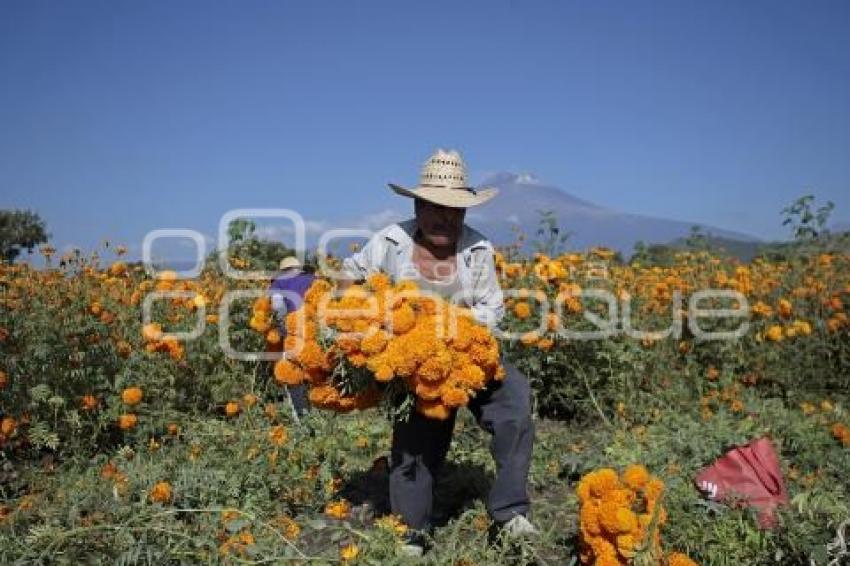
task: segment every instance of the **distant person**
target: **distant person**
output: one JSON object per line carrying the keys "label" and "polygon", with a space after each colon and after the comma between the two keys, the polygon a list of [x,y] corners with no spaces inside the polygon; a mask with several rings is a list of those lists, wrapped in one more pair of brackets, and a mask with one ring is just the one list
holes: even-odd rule
{"label": "distant person", "polygon": [[[279,266],[279,273],[272,281],[269,288],[271,293],[272,307],[280,321],[280,328],[282,335],[286,335],[285,319],[287,314],[300,308],[305,294],[315,279],[315,274],[306,272],[304,267],[296,257],[290,256],[281,260]],[[293,408],[297,416],[301,416],[308,412],[310,407],[305,384],[294,386],[286,386],[288,395]]]}

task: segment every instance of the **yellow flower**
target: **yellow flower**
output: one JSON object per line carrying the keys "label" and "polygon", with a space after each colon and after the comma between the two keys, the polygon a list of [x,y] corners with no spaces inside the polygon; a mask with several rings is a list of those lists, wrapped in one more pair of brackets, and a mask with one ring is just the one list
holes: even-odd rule
{"label": "yellow flower", "polygon": [[343,561],[350,561],[355,559],[359,555],[359,550],[356,544],[349,544],[344,547],[340,549],[340,556]]}
{"label": "yellow flower", "polygon": [[375,523],[379,528],[386,530],[400,536],[405,534],[407,531],[407,526],[397,515],[387,515],[376,520]]}
{"label": "yellow flower", "polygon": [[810,335],[812,332],[812,328],[810,323],[806,321],[800,320],[795,320],[792,326],[797,332],[803,335]]}
{"label": "yellow flower", "polygon": [[777,325],[771,325],[765,333],[765,338],[771,341],[781,341],[783,338],[783,330],[781,326]]}
{"label": "yellow flower", "polygon": [[778,309],[779,315],[783,318],[789,318],[791,314],[793,309],[792,304],[789,300],[785,299],[780,299],[778,305]]}
{"label": "yellow flower", "polygon": [[297,522],[285,515],[276,519],[275,523],[282,531],[283,537],[290,541],[295,539],[299,536],[301,529]]}

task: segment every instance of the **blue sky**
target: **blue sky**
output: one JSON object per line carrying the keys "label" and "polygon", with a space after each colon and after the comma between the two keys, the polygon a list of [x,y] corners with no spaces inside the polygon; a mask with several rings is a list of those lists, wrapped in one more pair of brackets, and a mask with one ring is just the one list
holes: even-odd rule
{"label": "blue sky", "polygon": [[386,209],[410,206],[387,191],[385,182],[414,183],[421,163],[435,147],[458,147],[465,155],[475,181],[497,169],[528,172],[577,196],[619,210],[711,224],[768,238],[785,237],[778,210],[806,191],[836,203],[839,221],[850,217],[850,1],[655,1],[639,2],[518,0],[477,2],[95,1],[0,0],[0,206],[33,208],[47,220],[55,245],[93,248],[103,237],[138,249],[146,232],[158,228],[191,228],[214,236],[221,214],[232,208],[285,207],[318,222],[369,216]]}

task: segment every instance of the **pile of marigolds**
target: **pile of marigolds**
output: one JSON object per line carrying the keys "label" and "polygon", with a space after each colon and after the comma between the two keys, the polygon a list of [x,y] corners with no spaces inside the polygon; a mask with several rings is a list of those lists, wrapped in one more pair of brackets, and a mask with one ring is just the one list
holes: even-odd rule
{"label": "pile of marigolds", "polygon": [[[306,294],[302,308],[286,315],[285,323],[287,334],[281,346],[286,355],[276,363],[274,372],[277,383],[289,385],[309,383],[309,399],[316,406],[341,412],[376,406],[394,386],[415,397],[415,408],[420,414],[433,419],[447,419],[453,409],[467,405],[476,392],[484,389],[489,381],[502,379],[504,375],[500,360],[498,343],[487,328],[477,323],[468,310],[450,304],[437,297],[420,292],[413,281],[401,281],[394,285],[385,274],[374,274],[362,285],[352,285],[336,299],[329,282],[318,279]],[[258,330],[265,330],[269,341],[276,340],[276,330],[268,327],[270,302],[266,297],[255,302],[251,326]]]}
{"label": "pile of marigolds", "polygon": [[[666,511],[660,502],[664,489],[664,482],[650,474],[643,465],[630,465],[620,477],[612,468],[598,469],[583,476],[576,489],[580,502],[580,557],[583,563],[601,566],[626,564],[640,554],[661,558],[660,529],[666,521]],[[667,558],[667,563],[672,566],[683,566],[696,564],[682,553],[672,553]]]}

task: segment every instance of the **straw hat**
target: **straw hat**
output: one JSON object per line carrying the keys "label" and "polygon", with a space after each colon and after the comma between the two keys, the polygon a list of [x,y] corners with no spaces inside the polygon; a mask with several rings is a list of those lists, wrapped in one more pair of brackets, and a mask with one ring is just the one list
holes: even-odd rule
{"label": "straw hat", "polygon": [[492,188],[475,188],[468,186],[467,181],[466,169],[463,159],[456,150],[445,151],[438,148],[435,153],[426,161],[421,171],[419,184],[411,190],[392,183],[388,184],[396,193],[409,197],[422,199],[440,205],[457,208],[465,208],[481,204],[496,196],[498,189]]}
{"label": "straw hat", "polygon": [[293,268],[301,268],[301,262],[297,258],[293,256],[289,256],[281,260],[279,265],[279,269],[282,270]]}

